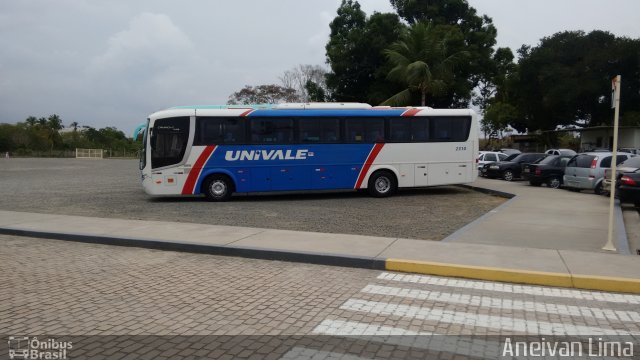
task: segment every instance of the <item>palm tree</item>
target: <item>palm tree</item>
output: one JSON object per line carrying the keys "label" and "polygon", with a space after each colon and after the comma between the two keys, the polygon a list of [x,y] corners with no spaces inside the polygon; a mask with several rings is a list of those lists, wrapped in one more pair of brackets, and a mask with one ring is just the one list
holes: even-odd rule
{"label": "palm tree", "polygon": [[453,81],[453,67],[458,64],[469,54],[465,51],[460,51],[450,54],[446,44],[454,34],[453,29],[440,37],[433,29],[431,25],[420,21],[412,26],[402,39],[394,43],[384,52],[389,62],[394,66],[387,76],[389,80],[395,81],[405,84],[407,88],[384,101],[382,105],[400,106],[409,104],[411,100],[411,94],[419,91],[421,98],[421,107],[426,105],[427,94],[434,95],[442,94]]}

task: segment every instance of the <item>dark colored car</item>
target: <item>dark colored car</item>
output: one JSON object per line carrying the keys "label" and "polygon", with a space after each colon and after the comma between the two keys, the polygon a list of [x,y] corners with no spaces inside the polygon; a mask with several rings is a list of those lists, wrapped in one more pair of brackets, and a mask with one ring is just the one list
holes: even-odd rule
{"label": "dark colored car", "polygon": [[572,156],[551,155],[541,159],[536,163],[525,165],[522,176],[526,181],[527,179],[532,186],[539,186],[544,183],[551,188],[559,188],[562,184],[563,180],[564,170],[567,164],[572,157]]}
{"label": "dark colored car", "polygon": [[626,203],[633,203],[636,207],[640,207],[640,170],[633,172],[629,172],[621,174],[617,181],[617,188],[618,196],[621,202]]}
{"label": "dark colored car", "polygon": [[501,162],[486,164],[483,169],[483,173],[490,178],[502,178],[507,181],[511,181],[521,176],[524,165],[536,162],[538,160],[547,156],[542,153],[521,153],[512,158],[510,157]]}

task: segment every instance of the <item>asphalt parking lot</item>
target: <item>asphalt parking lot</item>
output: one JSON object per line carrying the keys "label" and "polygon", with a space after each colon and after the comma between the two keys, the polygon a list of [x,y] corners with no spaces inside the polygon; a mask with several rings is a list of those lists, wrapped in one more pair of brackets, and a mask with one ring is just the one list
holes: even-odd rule
{"label": "asphalt parking lot", "polygon": [[504,202],[505,199],[476,192],[462,187],[452,186],[405,190],[391,198],[379,199],[357,192],[299,193],[256,195],[240,195],[226,203],[210,203],[201,198],[152,198],[145,194],[140,185],[137,160],[102,160],[13,158],[0,160],[0,209],[17,211],[115,218],[170,221],[335,233],[345,233],[389,237],[440,240]]}

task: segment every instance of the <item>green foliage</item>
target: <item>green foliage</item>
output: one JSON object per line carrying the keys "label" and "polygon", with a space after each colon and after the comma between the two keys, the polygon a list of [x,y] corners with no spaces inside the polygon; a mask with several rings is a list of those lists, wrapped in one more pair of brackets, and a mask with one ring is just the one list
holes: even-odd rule
{"label": "green foliage", "polygon": [[[434,90],[426,101],[432,107],[467,107],[474,88],[487,77],[493,61],[492,56],[497,32],[490,18],[477,16],[475,9],[471,8],[465,0],[431,0],[409,1],[393,0],[392,3],[398,14],[385,14],[375,13],[368,18],[356,0],[343,0],[336,17],[331,24],[331,32],[330,39],[326,47],[327,61],[331,67],[331,72],[327,76],[327,84],[333,95],[333,99],[339,101],[357,101],[378,104],[396,94],[395,103],[421,103],[422,93],[415,86],[392,81],[387,75],[397,64],[388,61],[384,51],[403,38],[403,34],[409,31],[408,27],[400,21],[400,17],[412,25],[423,23],[430,24],[434,32],[443,36],[455,33],[447,38],[446,45],[448,55],[465,52],[469,54],[465,62],[453,68],[447,84],[439,91]],[[424,65],[421,70],[415,70],[425,72]]]}
{"label": "green foliage", "polygon": [[309,101],[316,102],[322,102],[326,101],[327,97],[324,89],[316,83],[310,79],[305,83],[305,89],[309,99]]}
{"label": "green foliage", "polygon": [[108,127],[100,129],[87,128],[81,132],[77,130],[77,121],[71,124],[72,131],[60,133],[63,128],[62,120],[59,116],[54,114],[46,118],[37,118],[30,116],[25,121],[15,124],[0,124],[0,152],[8,152],[23,155],[31,155],[36,154],[52,156],[62,151],[70,151],[76,148],[96,148],[111,149],[133,153],[139,149],[141,144],[129,138],[121,131],[113,127]]}
{"label": "green foliage", "polygon": [[273,84],[269,85],[261,85],[253,87],[248,85],[239,91],[234,93],[229,97],[228,104],[232,105],[243,104],[275,104],[283,102],[295,102],[300,100],[297,95],[295,90],[291,88],[288,88]]}
{"label": "green foliage", "polygon": [[407,88],[388,99],[382,104],[396,106],[411,105],[411,92],[417,92],[420,96],[420,105],[424,107],[427,103],[427,94],[434,95],[442,95],[453,86],[454,80],[453,70],[469,53],[462,51],[451,53],[449,49],[449,44],[460,42],[462,37],[457,28],[449,27],[445,33],[441,33],[445,28],[434,29],[430,24],[419,22],[411,26],[408,32],[398,41],[393,43],[384,53],[393,67],[388,74],[389,79],[403,84]]}
{"label": "green foliage", "polygon": [[432,106],[444,108],[449,107],[467,107],[472,97],[472,91],[482,83],[490,81],[495,64],[492,56],[496,42],[497,31],[489,17],[485,16],[479,16],[474,8],[469,6],[467,0],[391,0],[391,3],[401,18],[411,24],[422,22],[430,23],[436,30],[442,28],[440,32],[445,33],[454,28],[462,35],[462,41],[448,44],[450,54],[463,51],[468,53],[468,57],[462,66],[457,66],[454,70],[454,81],[445,94],[432,99]]}
{"label": "green foliage", "polygon": [[502,89],[508,96],[508,101],[519,110],[519,121],[510,124],[520,131],[552,130],[559,126],[577,125],[584,126],[592,126],[611,123],[613,115],[610,105],[611,79],[616,75],[622,75],[621,118],[626,122],[635,123],[633,112],[640,112],[640,76],[640,39],[619,38],[607,32],[593,31],[587,34],[581,31],[565,31],[543,38],[538,46],[531,48],[524,45],[519,51],[520,59],[517,70],[506,82],[506,89]]}
{"label": "green foliage", "polygon": [[518,119],[518,112],[516,108],[510,104],[501,102],[495,102],[490,104],[485,113],[482,125],[482,131],[489,134],[504,131],[508,126],[510,124],[514,122]]}
{"label": "green foliage", "polygon": [[399,39],[401,34],[405,31],[406,26],[401,23],[397,15],[376,13],[367,18],[366,14],[361,10],[358,2],[351,0],[343,0],[336,17],[330,24],[331,31],[329,41],[326,46],[327,61],[331,68],[331,72],[327,74],[326,81],[333,100],[340,101],[368,102],[378,104],[402,88],[386,79],[387,74],[390,68],[382,51]]}

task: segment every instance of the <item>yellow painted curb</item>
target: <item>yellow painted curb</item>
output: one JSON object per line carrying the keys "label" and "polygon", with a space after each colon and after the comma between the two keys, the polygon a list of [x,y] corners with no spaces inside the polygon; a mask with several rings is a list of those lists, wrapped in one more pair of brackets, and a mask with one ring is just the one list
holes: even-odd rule
{"label": "yellow painted curb", "polygon": [[478,266],[396,259],[387,259],[385,263],[386,270],[413,273],[456,277],[472,279],[516,283],[562,287],[606,291],[640,294],[640,279],[623,278],[583,275],[573,275],[566,273],[556,273],[499,268]]}
{"label": "yellow painted curb", "polygon": [[385,265],[387,270],[425,274],[447,276],[496,281],[518,283],[555,286],[564,287],[573,287],[570,274],[519,270],[454,264],[393,259],[387,259]]}
{"label": "yellow painted curb", "polygon": [[615,277],[592,276],[588,275],[572,275],[573,284],[575,288],[607,291],[640,294],[640,279],[623,278]]}

